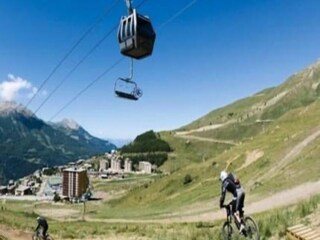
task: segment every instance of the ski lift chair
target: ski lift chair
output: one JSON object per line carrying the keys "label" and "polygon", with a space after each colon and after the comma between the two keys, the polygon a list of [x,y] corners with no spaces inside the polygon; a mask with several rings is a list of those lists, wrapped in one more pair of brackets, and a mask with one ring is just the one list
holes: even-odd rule
{"label": "ski lift chair", "polygon": [[115,81],[114,91],[115,93],[118,97],[130,100],[138,100],[142,95],[143,94],[141,89],[139,89],[136,83],[129,78],[118,78],[116,82]]}

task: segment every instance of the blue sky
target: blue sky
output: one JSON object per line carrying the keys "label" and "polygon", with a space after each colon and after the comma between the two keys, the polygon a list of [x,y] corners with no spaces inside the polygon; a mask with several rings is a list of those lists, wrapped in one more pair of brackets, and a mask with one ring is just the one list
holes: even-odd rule
{"label": "blue sky", "polygon": [[[314,0],[242,0],[198,0],[191,7],[165,26],[161,27],[169,18],[193,0],[147,0],[139,9],[140,13],[150,16],[157,33],[156,45],[152,56],[134,63],[134,78],[145,94],[137,103],[115,98],[113,91],[114,81],[129,74],[129,60],[125,60],[83,94],[76,101],[57,116],[54,121],[70,118],[74,119],[91,133],[97,136],[107,138],[132,138],[147,130],[167,130],[181,127],[215,109],[268,87],[278,85],[291,75],[316,61],[320,55],[320,32],[319,28],[320,16],[320,1]],[[0,2],[0,99],[5,100],[13,100],[25,104],[62,58],[88,28],[104,11],[110,7],[114,0],[50,0],[8,0]],[[37,113],[40,118],[48,120],[75,95],[121,57],[115,31],[79,68]],[[78,47],[47,83],[29,106],[30,110],[35,110],[75,64],[114,26],[118,24],[121,16],[126,13],[124,1],[119,0],[111,12]],[[133,5],[138,5],[142,0],[136,0]]]}

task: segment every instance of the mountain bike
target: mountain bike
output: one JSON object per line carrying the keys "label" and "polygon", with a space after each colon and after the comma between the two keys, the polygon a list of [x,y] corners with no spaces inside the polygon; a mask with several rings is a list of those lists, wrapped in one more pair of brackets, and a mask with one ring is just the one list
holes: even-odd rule
{"label": "mountain bike", "polygon": [[[229,203],[229,205],[226,205],[222,206],[226,209],[227,215],[227,219],[224,223],[222,229],[222,233],[223,239],[227,240],[231,240],[233,239],[237,240],[239,237],[238,231],[239,233],[240,224],[237,220],[233,215],[232,211],[232,207]],[[239,234],[241,234],[245,237],[245,239],[259,240],[260,238],[259,230],[257,225],[253,218],[249,216],[244,216],[243,218],[243,222],[245,227],[243,231]],[[231,224],[234,222],[236,224]],[[236,226],[236,229],[233,227]]]}
{"label": "mountain bike", "polygon": [[53,237],[52,237],[48,234],[47,233],[45,239],[42,234],[42,231],[40,230],[36,230],[33,235],[32,238],[32,240],[54,240]]}

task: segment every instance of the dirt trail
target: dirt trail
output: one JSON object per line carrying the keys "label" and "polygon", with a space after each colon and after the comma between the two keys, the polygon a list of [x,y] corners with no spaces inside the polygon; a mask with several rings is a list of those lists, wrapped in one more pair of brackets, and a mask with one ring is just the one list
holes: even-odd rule
{"label": "dirt trail", "polygon": [[233,121],[231,121],[221,124],[216,124],[204,126],[199,128],[188,131],[177,131],[174,136],[188,140],[193,140],[209,142],[225,144],[232,145],[238,145],[234,142],[229,140],[222,140],[210,138],[203,137],[191,135],[192,133],[209,131],[212,130],[223,127],[224,126],[227,124],[231,123]]}
{"label": "dirt trail", "polygon": [[232,141],[225,140],[221,140],[209,138],[199,137],[200,136],[186,135],[176,135],[177,137],[182,138],[188,140],[194,140],[210,142],[225,144],[232,145],[238,145]]}
{"label": "dirt trail", "polygon": [[259,159],[264,155],[264,151],[260,150],[256,149],[258,150],[255,150],[251,152],[247,152],[246,155],[247,155],[246,158],[245,163],[239,168],[236,170],[238,171],[247,167]]}
{"label": "dirt trail", "polygon": [[[320,181],[315,182],[311,182],[307,183],[301,185],[269,196],[261,200],[255,201],[246,205],[245,210],[247,214],[257,213],[292,204],[299,202],[299,201],[308,199],[312,196],[320,193]],[[182,222],[186,222],[213,221],[225,218],[225,214],[224,210],[215,211],[211,210],[200,213],[195,213],[190,215],[185,216],[182,214],[179,216],[167,216],[162,219],[116,219],[96,219],[86,218],[86,221],[94,222],[131,223],[159,223],[166,224]],[[4,239],[17,240],[22,240],[31,239],[33,233],[14,230],[0,225],[0,240],[3,235]],[[109,238],[102,237],[105,239],[116,239],[120,240],[131,239],[129,238],[116,236],[115,238],[109,236]],[[212,204],[216,204],[217,201],[212,200]],[[75,221],[75,219],[71,219],[68,221]],[[201,205],[198,210],[201,211]],[[95,238],[97,240],[103,238]]]}
{"label": "dirt trail", "polygon": [[226,124],[212,124],[214,125],[209,125],[205,126],[195,129],[188,131],[178,131],[174,134],[181,136],[179,135],[186,135],[196,132],[202,132],[216,129],[224,126]]}
{"label": "dirt trail", "polygon": [[32,233],[28,232],[20,231],[22,230],[17,230],[6,227],[2,225],[0,225],[0,239],[9,240],[25,240],[32,239]]}
{"label": "dirt trail", "polygon": [[188,140],[194,140],[206,142],[210,142],[226,144],[233,145],[238,145],[235,142],[226,140],[221,140],[217,139],[209,138],[200,137],[191,135],[176,135],[176,137],[182,138]]}
{"label": "dirt trail", "polygon": [[[3,226],[0,226],[0,240],[31,240],[32,238],[32,233],[25,232],[8,228]],[[86,240],[84,239],[91,240],[115,240],[113,239],[122,240],[135,240],[138,238],[136,237],[116,235],[110,235],[112,236],[108,236],[94,237],[95,238],[90,237],[78,239],[71,239],[74,240]],[[140,240],[147,240],[147,238],[139,237]],[[62,238],[55,237],[55,240],[58,240]],[[66,240],[72,240],[70,239],[63,239]]]}
{"label": "dirt trail", "polygon": [[273,176],[280,171],[276,171],[282,168],[287,165],[287,164],[301,153],[304,149],[306,147],[320,136],[320,130],[319,127],[316,131],[307,137],[302,141],[295,146],[276,164],[268,171],[266,171],[266,172],[261,178],[267,177],[269,178]]}
{"label": "dirt trail", "polygon": [[225,144],[232,145],[238,145],[234,142],[229,140],[223,140],[208,138],[197,136],[191,135],[192,133],[209,131],[212,130],[222,127],[231,122],[232,121],[225,123],[221,124],[217,124],[209,125],[195,129],[188,131],[177,131],[174,136],[188,140],[193,140],[209,142]]}
{"label": "dirt trail", "polygon": [[[300,185],[291,189],[286,190],[269,196],[263,199],[246,204],[245,210],[247,214],[250,214],[262,212],[276,208],[285,206],[297,203],[302,200],[307,200],[312,196],[320,193],[320,181],[315,182],[311,182]],[[225,218],[225,214],[224,210],[212,211],[205,211],[202,213],[189,214],[184,217],[183,213],[179,216],[172,214],[174,216],[171,217],[167,215],[164,218],[158,219],[94,219],[90,218],[85,220],[93,222],[132,223],[162,223],[167,224],[171,223],[186,222],[213,221],[223,219]],[[212,204],[217,204],[217,201],[212,200]],[[201,206],[198,211],[201,212]],[[190,208],[188,206],[186,210]],[[71,218],[70,221],[74,221]]]}

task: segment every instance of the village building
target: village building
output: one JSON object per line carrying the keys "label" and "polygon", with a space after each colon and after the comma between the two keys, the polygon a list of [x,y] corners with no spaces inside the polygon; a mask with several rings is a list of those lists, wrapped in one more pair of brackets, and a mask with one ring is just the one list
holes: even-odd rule
{"label": "village building", "polygon": [[132,172],[132,161],[128,158],[125,159],[124,172],[128,173]]}
{"label": "village building", "polygon": [[101,159],[99,163],[99,172],[103,172],[108,169],[109,165],[108,161],[105,159]]}
{"label": "village building", "polygon": [[15,189],[15,195],[18,196],[32,195],[32,191],[30,187],[29,186],[21,185],[19,187]]}
{"label": "village building", "polygon": [[81,168],[77,168],[73,167],[74,168],[68,168],[63,170],[63,174],[62,187],[63,187],[62,191],[62,195],[71,198],[78,198],[82,196],[87,190],[89,186],[89,179],[87,174],[87,170]]}
{"label": "village building", "polygon": [[0,195],[4,195],[8,193],[8,187],[6,186],[0,186]]}
{"label": "village building", "polygon": [[12,180],[10,180],[7,187],[8,192],[6,193],[11,194],[15,194],[15,189],[17,188],[17,184]]}
{"label": "village building", "polygon": [[150,174],[152,171],[152,166],[150,162],[142,161],[140,161],[139,164],[139,171],[145,173]]}
{"label": "village building", "polygon": [[114,172],[120,172],[121,170],[121,160],[117,158],[112,158],[111,161],[111,171]]}

